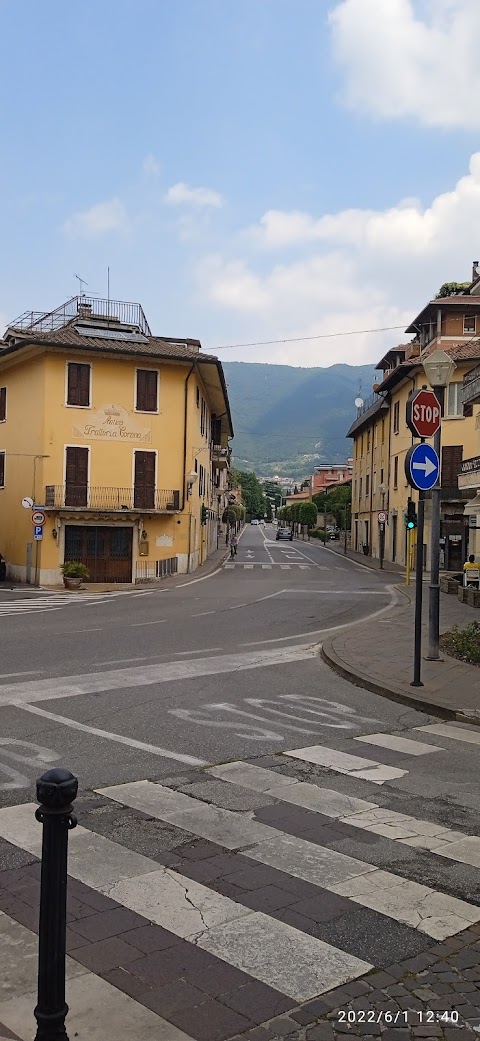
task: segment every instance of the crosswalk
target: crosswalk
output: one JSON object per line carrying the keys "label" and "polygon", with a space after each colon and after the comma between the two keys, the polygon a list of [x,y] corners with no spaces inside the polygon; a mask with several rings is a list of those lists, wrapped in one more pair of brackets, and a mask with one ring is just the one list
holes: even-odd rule
{"label": "crosswalk", "polygon": [[[147,779],[96,788],[96,797],[129,820],[133,815],[178,831],[178,845],[164,853],[162,843],[146,856],[139,825],[138,847],[117,841],[122,828],[117,815],[111,838],[91,821],[72,830],[69,842],[69,875],[83,890],[74,893],[87,904],[105,897],[106,930],[118,907],[132,916],[120,943],[116,934],[118,959],[107,975],[124,994],[137,996],[147,981],[156,988],[154,1011],[172,1029],[158,1038],[204,1039],[202,1015],[213,1015],[211,981],[215,980],[214,1001],[224,1009],[225,1025],[217,1037],[223,1041],[268,1020],[280,1006],[283,1012],[371,971],[418,954],[480,922],[480,893],[454,896],[448,866],[454,862],[460,885],[463,872],[480,867],[480,837],[433,820],[423,819],[390,808],[388,782],[408,774],[408,763],[424,756],[434,760],[442,751],[480,743],[479,731],[453,724],[434,724],[415,728],[408,735],[372,733],[354,739],[371,750],[388,749],[389,764],[320,745],[290,749],[264,765],[241,761],[208,767],[198,774],[199,783],[155,782]],[[33,803],[0,808],[0,838],[39,859],[42,838]],[[82,918],[71,922],[71,958],[88,967],[95,964],[85,945],[95,928]],[[16,914],[12,894],[3,890],[0,880],[0,937]],[[335,777],[360,779],[373,798],[355,798],[335,786]],[[263,1020],[241,1003],[251,987],[261,988]],[[0,1021],[15,1030],[16,1021],[11,1001],[0,999]],[[140,942],[150,928],[155,953],[151,969]],[[374,856],[377,842],[389,849],[388,868]],[[235,798],[243,809],[227,809],[229,795]],[[352,853],[354,841],[363,842],[358,856]],[[177,985],[179,1001],[172,1001],[172,986]],[[410,846],[409,857],[399,855],[404,846]],[[423,881],[434,877],[436,888]],[[390,765],[397,753],[400,766]],[[191,993],[193,1006],[184,1007]],[[115,1041],[127,1041],[121,1032]]]}
{"label": "crosswalk", "polygon": [[62,610],[65,606],[82,605],[91,606],[95,604],[104,602],[123,595],[128,595],[130,591],[119,590],[113,593],[91,593],[71,594],[53,593],[42,596],[22,597],[0,602],[0,617],[5,616],[41,613],[47,611]]}
{"label": "crosswalk", "polygon": [[325,571],[331,570],[326,566],[313,563],[306,564],[295,561],[290,561],[289,563],[275,562],[266,564],[258,562],[247,562],[229,561],[223,565],[223,569],[230,569],[239,568],[245,570],[252,570],[256,569],[267,570],[271,570],[277,568],[283,570],[289,570],[292,568],[297,568],[303,570],[308,570],[313,569]]}

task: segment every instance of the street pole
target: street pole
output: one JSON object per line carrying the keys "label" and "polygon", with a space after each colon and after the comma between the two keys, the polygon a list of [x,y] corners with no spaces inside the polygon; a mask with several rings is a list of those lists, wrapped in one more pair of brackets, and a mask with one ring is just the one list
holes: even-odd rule
{"label": "street pole", "polygon": [[326,546],[327,536],[327,490],[325,486],[324,497],[324,546]]}
{"label": "street pole", "polygon": [[[440,532],[441,524],[440,520],[441,506],[441,468],[436,486],[432,490],[431,543],[431,549],[429,599],[429,651],[426,660],[440,660],[439,643],[439,620],[440,598],[439,572],[440,568]],[[433,390],[439,402],[441,416],[443,416],[444,408],[444,398],[445,388],[441,386],[433,386]],[[441,446],[441,425],[434,436],[434,448],[440,460]]]}
{"label": "street pole", "polygon": [[422,631],[422,610],[423,588],[423,552],[424,530],[424,509],[425,501],[423,492],[419,491],[417,531],[416,585],[415,598],[415,617],[414,640],[414,673],[413,680],[410,685],[414,687],[424,686],[421,680],[421,653]]}
{"label": "street pole", "polygon": [[385,536],[385,524],[381,522],[380,527],[380,533],[379,531],[380,537],[380,570],[383,570],[384,558]]}
{"label": "street pole", "polygon": [[344,535],[345,533],[344,544],[344,555],[347,555],[347,512],[348,508],[346,504],[345,509],[345,530]]}

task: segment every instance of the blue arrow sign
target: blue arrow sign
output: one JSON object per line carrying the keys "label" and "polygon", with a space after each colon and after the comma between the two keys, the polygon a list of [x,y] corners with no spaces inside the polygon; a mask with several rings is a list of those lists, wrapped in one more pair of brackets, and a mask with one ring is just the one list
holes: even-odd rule
{"label": "blue arrow sign", "polygon": [[434,448],[430,445],[426,443],[422,443],[415,446],[408,451],[405,461],[405,472],[408,483],[419,490],[427,491],[433,488],[438,480],[440,467],[439,458]]}

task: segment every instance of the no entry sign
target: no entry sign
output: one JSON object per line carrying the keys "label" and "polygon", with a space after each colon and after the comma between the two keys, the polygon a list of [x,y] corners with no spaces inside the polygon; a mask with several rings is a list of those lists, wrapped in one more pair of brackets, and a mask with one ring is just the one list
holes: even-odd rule
{"label": "no entry sign", "polygon": [[406,409],[406,421],[409,428],[415,436],[422,438],[431,438],[438,430],[441,423],[441,412],[440,405],[436,396],[433,392],[422,388],[421,390],[414,392],[407,402]]}

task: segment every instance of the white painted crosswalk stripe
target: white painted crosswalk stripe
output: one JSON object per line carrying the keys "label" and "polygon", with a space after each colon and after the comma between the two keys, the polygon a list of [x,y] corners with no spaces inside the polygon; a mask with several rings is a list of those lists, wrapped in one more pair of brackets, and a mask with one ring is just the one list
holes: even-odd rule
{"label": "white painted crosswalk stripe", "polygon": [[421,732],[435,735],[449,739],[473,744],[480,745],[480,730],[471,727],[467,729],[463,727],[446,724],[434,724],[415,728],[414,729]]}
{"label": "white painted crosswalk stripe", "polygon": [[443,751],[442,747],[431,744],[426,744],[419,741],[410,740],[394,734],[387,734],[379,733],[353,738],[358,742],[371,744],[403,753],[406,755],[418,756],[439,751]]}
{"label": "white painted crosswalk stripe", "polygon": [[141,781],[97,790],[99,794],[190,832],[200,838],[219,843],[230,849],[243,849],[244,856],[352,900],[438,939],[453,935],[480,920],[480,908],[390,872],[382,871],[370,864],[300,838],[296,838],[235,812],[207,804],[149,781]]}
{"label": "white painted crosswalk stripe", "polygon": [[284,754],[299,760],[328,768],[355,777],[372,781],[377,784],[382,784],[389,780],[405,775],[409,771],[381,764],[375,761],[351,755],[326,746],[317,745],[310,747],[287,751]]}
{"label": "white painted crosswalk stripe", "polygon": [[403,844],[430,851],[436,855],[480,868],[480,838],[449,829],[440,824],[420,819],[381,807],[377,804],[353,798],[344,794],[242,762],[236,762],[210,768],[209,773],[220,779],[257,792],[268,794],[276,799],[338,820],[342,823],[397,841]]}

